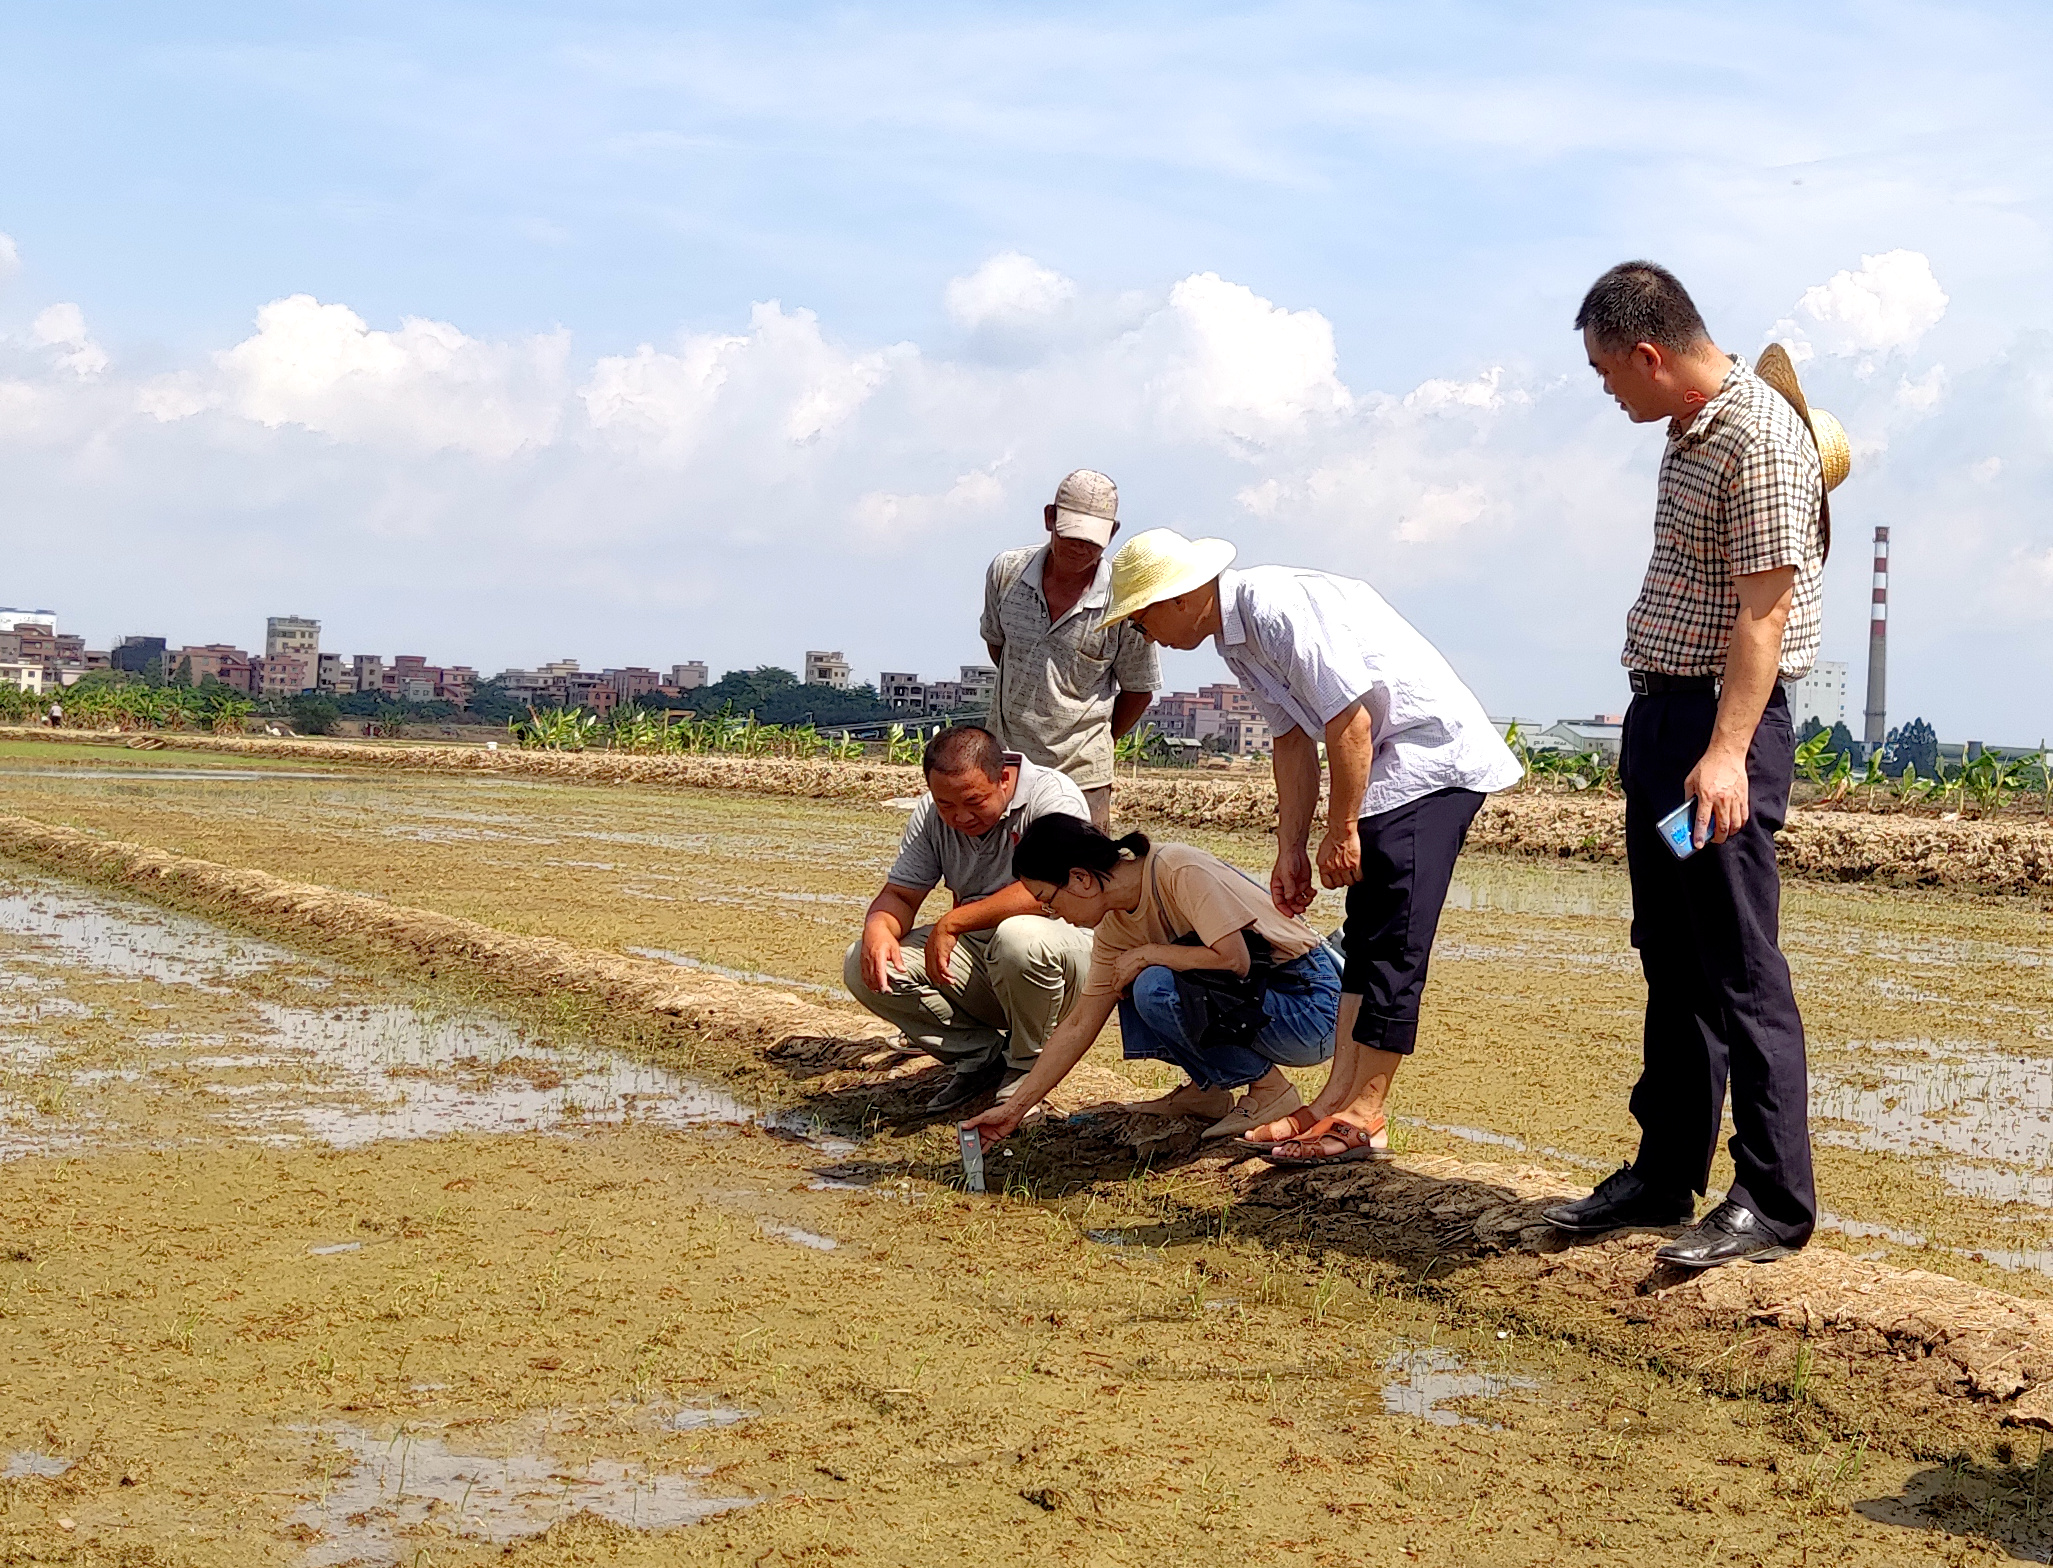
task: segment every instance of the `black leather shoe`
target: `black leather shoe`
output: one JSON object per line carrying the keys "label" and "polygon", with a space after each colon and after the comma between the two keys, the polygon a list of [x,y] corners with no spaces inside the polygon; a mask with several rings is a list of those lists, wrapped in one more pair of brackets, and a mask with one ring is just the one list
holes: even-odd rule
{"label": "black leather shoe", "polygon": [[998,1085],[1004,1073],[1004,1063],[1000,1058],[966,1072],[959,1071],[952,1075],[925,1107],[929,1114],[939,1115],[955,1111],[976,1101]]}
{"label": "black leather shoe", "polygon": [[1730,1200],[1720,1204],[1691,1229],[1654,1253],[1657,1261],[1689,1269],[1707,1269],[1738,1261],[1765,1263],[1793,1254],[1803,1243],[1787,1244],[1767,1233],[1755,1212]]}
{"label": "black leather shoe", "polygon": [[1628,1164],[1599,1184],[1588,1198],[1543,1209],[1542,1217],[1557,1228],[1575,1233],[1594,1233],[1629,1227],[1666,1227],[1690,1222],[1695,1204],[1690,1194],[1675,1195],[1658,1192],[1644,1184]]}

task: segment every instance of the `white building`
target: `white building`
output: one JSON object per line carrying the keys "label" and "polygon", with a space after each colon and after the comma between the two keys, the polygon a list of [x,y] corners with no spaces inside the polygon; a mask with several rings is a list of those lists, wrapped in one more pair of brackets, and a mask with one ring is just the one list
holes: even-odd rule
{"label": "white building", "polygon": [[1800,729],[1807,719],[1817,719],[1827,730],[1845,721],[1848,666],[1844,661],[1819,660],[1803,679],[1788,683],[1786,688],[1792,723]]}
{"label": "white building", "polygon": [[808,650],[805,654],[803,683],[809,685],[823,685],[838,689],[849,689],[853,669],[840,651]]}
{"label": "white building", "polygon": [[57,615],[44,609],[31,611],[0,607],[0,634],[16,632],[25,628],[39,629],[54,636],[57,629]]}
{"label": "white building", "polygon": [[12,686],[34,694],[41,694],[46,688],[46,677],[44,665],[40,661],[26,662],[0,662],[0,684]]}
{"label": "white building", "polygon": [[1610,715],[1599,715],[1587,720],[1563,720],[1540,733],[1553,739],[1575,755],[1594,751],[1608,760],[1617,760],[1622,753],[1622,718]]}
{"label": "white building", "polygon": [[698,689],[710,684],[708,665],[703,661],[689,661],[671,666],[668,684],[678,690]]}

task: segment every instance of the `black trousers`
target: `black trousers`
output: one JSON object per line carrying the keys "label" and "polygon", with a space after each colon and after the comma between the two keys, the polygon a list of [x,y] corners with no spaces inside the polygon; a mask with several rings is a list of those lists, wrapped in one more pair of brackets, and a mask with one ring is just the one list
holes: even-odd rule
{"label": "black trousers", "polygon": [[1728,1198],[1754,1210],[1769,1233],[1790,1244],[1809,1238],[1817,1214],[1808,1126],[1805,1040],[1787,963],[1779,949],[1779,882],[1774,834],[1785,822],[1793,771],[1794,738],[1786,699],[1778,686],[1751,741],[1747,762],[1750,814],[1745,827],[1722,845],[1707,844],[1686,860],[1677,860],[1658,835],[1656,821],[1684,802],[1683,783],[1710,743],[1718,700],[1708,692],[1636,697],[1624,718],[1621,768],[1626,801],[1626,841],[1633,899],[1632,941],[1639,951],[1647,986],[1643,1071],[1630,1100],[1643,1136],[1632,1167],[1641,1180],[1661,1192],[1705,1192],[1730,1082],[1735,1135],[1729,1147],[1737,1170]]}
{"label": "black trousers", "polygon": [[1408,1056],[1414,1051],[1422,996],[1433,942],[1456,862],[1470,826],[1486,798],[1481,792],[1451,787],[1359,821],[1362,875],[1346,896],[1341,992],[1362,997],[1352,1035],[1357,1044]]}

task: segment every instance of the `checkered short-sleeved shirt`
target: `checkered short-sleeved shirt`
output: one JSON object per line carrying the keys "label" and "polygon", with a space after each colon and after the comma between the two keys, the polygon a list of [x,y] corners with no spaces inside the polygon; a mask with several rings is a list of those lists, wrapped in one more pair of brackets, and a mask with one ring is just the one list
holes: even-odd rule
{"label": "checkered short-sleeved shirt", "polygon": [[1791,609],[1783,635],[1780,666],[1784,680],[1808,674],[1818,653],[1822,627],[1821,466],[1815,443],[1793,407],[1743,363],[1736,362],[1719,391],[1687,425],[1673,424],[1660,470],[1653,551],[1640,595],[1628,615],[1623,665],[1678,676],[1722,675],[1739,602],[1734,578],[1787,566],[1796,568]]}

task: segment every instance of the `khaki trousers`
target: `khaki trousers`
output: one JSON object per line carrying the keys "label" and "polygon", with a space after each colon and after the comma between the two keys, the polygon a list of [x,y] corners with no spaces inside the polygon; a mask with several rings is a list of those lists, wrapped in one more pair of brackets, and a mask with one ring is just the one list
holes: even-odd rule
{"label": "khaki trousers", "polygon": [[874,1014],[901,1029],[910,1043],[967,1074],[983,1068],[1001,1055],[1009,1069],[1023,1071],[1032,1067],[1041,1047],[1081,992],[1092,948],[1092,932],[1035,914],[1010,917],[992,930],[968,933],[955,944],[948,987],[934,986],[927,974],[925,948],[932,926],[917,927],[900,944],[906,976],[895,979],[890,990],[879,994],[864,983],[860,941],[850,948],[845,958],[844,979],[851,996]]}

